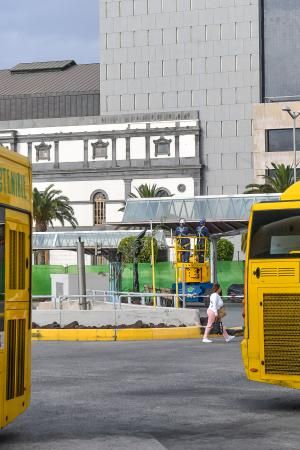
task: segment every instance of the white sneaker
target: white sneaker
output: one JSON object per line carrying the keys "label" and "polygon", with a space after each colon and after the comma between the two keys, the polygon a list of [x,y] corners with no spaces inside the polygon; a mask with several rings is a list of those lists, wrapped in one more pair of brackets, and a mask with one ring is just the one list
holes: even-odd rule
{"label": "white sneaker", "polygon": [[203,338],[202,341],[204,343],[212,343],[213,341],[207,338]]}
{"label": "white sneaker", "polygon": [[227,343],[231,341],[236,337],[234,336],[230,336],[226,339],[225,340]]}

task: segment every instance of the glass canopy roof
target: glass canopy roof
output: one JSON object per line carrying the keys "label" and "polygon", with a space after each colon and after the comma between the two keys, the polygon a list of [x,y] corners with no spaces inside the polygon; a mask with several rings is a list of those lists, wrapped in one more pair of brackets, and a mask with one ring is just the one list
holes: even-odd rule
{"label": "glass canopy roof", "polygon": [[[85,249],[96,249],[94,248],[109,250],[117,249],[120,242],[124,237],[137,236],[144,230],[140,229],[141,230],[132,230],[124,231],[120,230],[100,231],[80,231],[58,232],[37,232],[33,233],[32,245],[34,250],[51,249],[65,249],[72,250],[76,249],[79,237],[84,244]],[[157,230],[154,234],[160,248],[166,248],[166,239],[163,230]],[[147,234],[149,237],[150,233],[148,230]]]}
{"label": "glass canopy roof", "polygon": [[123,224],[145,224],[149,222],[174,225],[178,222],[180,218],[185,218],[189,224],[197,223],[201,218],[205,218],[212,233],[227,233],[232,232],[235,234],[246,227],[248,221],[251,208],[254,203],[279,200],[281,194],[268,194],[244,195],[220,196],[206,196],[187,198],[175,198],[171,197],[163,198],[152,198],[128,199],[126,205],[123,220]]}

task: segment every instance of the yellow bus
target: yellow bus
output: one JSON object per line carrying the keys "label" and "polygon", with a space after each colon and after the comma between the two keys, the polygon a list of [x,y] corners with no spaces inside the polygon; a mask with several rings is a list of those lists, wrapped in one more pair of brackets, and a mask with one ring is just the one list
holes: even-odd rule
{"label": "yellow bus", "polygon": [[245,335],[242,344],[242,353],[247,377],[251,380],[294,388],[300,388],[300,181],[293,185],[283,194],[278,202],[260,203],[253,206],[251,213],[248,231],[245,276]]}
{"label": "yellow bus", "polygon": [[31,250],[32,194],[31,169],[28,159],[12,151],[0,147],[0,386],[0,429],[12,421],[29,406],[31,383],[30,379],[31,369]]}

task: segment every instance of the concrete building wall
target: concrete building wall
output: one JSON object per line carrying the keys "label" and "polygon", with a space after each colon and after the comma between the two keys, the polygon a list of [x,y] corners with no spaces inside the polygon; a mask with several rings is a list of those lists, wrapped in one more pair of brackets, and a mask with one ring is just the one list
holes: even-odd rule
{"label": "concrete building wall", "polygon": [[[272,168],[271,164],[272,162],[278,164],[282,163],[286,165],[294,166],[294,153],[292,149],[293,145],[292,136],[292,130],[293,122],[288,113],[281,110],[288,106],[294,111],[300,111],[300,102],[285,102],[283,103],[267,103],[254,105],[253,110],[254,121],[253,122],[253,146],[254,178],[255,182],[263,184],[263,180],[260,176],[265,174],[267,169]],[[268,151],[267,133],[271,130],[290,130],[290,143],[289,147],[290,151],[286,151],[283,147],[281,151]],[[297,152],[297,163],[299,169],[300,153],[300,148]],[[300,119],[298,119],[296,123],[297,129],[297,135],[299,130]],[[297,143],[299,146],[298,137],[297,139]]]}
{"label": "concrete building wall", "polygon": [[134,113],[171,112],[183,110],[198,110],[202,128],[202,163],[205,164],[203,194],[229,194],[243,192],[246,184],[252,181],[253,164],[251,155],[252,137],[252,103],[259,101],[259,0],[102,0],[101,4],[101,115],[107,115]]}

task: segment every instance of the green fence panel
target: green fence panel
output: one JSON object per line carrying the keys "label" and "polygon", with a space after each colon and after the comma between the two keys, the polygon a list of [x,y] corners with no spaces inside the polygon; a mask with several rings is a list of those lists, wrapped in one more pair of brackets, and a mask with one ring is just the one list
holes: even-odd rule
{"label": "green fence panel", "polygon": [[32,265],[32,295],[51,295],[51,281],[50,274],[61,274],[65,273],[64,266],[58,266],[50,265],[52,266],[44,265]]}
{"label": "green fence panel", "polygon": [[218,261],[217,266],[217,271],[218,281],[222,288],[223,294],[226,295],[228,287],[232,284],[244,284],[244,261]]}
{"label": "green fence panel", "polygon": [[[101,265],[85,265],[86,273],[109,273],[109,264],[103,264]],[[71,266],[66,266],[66,273],[72,274],[77,273],[78,273],[77,265],[69,265]]]}
{"label": "green fence panel", "polygon": [[[155,263],[155,274],[156,288],[171,288],[172,284],[175,283],[175,270],[173,264],[168,262]],[[151,264],[147,263],[141,263],[138,265],[139,269],[139,276],[140,290],[143,291],[144,289],[144,285],[152,286],[152,269]],[[133,287],[133,264],[124,264],[122,272],[122,291],[132,291]]]}
{"label": "green fence panel", "polygon": [[[32,269],[32,287],[33,295],[51,295],[51,274],[77,273],[77,266],[56,266],[34,265]],[[228,288],[231,284],[243,284],[244,280],[244,263],[236,261],[219,261],[217,265],[218,279],[222,287],[224,295]],[[155,271],[156,285],[157,289],[164,288],[171,288],[175,281],[175,272],[174,265],[170,262],[161,262],[155,264]],[[152,268],[150,263],[139,263],[139,274],[140,290],[144,291],[144,285],[152,286]],[[132,291],[133,287],[133,269],[132,264],[124,264],[122,272],[122,285],[121,289],[124,291]],[[109,264],[93,266],[86,266],[86,273],[109,273]]]}
{"label": "green fence panel", "polygon": [[[32,265],[32,295],[51,295],[51,274],[63,274],[67,273],[72,274],[77,273],[77,266],[41,265]],[[109,273],[109,264],[93,266],[86,266],[86,273]]]}
{"label": "green fence panel", "polygon": [[[226,295],[228,287],[232,284],[243,284],[244,280],[244,263],[236,261],[219,261],[217,264],[218,280],[222,287],[224,295]],[[163,262],[161,263],[157,263],[155,267],[156,281],[156,288],[171,288],[175,281],[175,272],[174,265],[169,262]],[[144,291],[144,285],[152,286],[152,269],[150,264],[144,263],[139,265],[139,274],[140,290]],[[132,264],[125,264],[122,273],[122,291],[131,291],[133,288],[133,271]]]}

